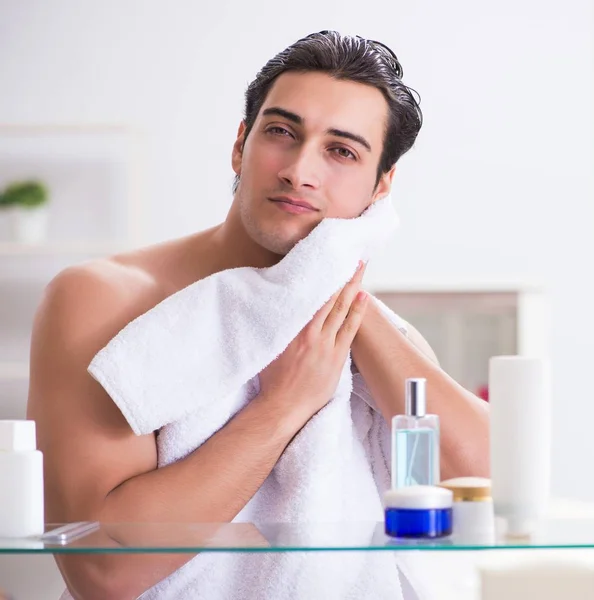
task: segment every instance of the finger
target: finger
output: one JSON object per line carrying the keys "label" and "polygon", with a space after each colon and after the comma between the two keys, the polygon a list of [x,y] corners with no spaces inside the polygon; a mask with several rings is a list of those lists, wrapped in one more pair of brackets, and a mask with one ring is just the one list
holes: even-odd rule
{"label": "finger", "polygon": [[361,324],[365,313],[369,296],[365,291],[359,291],[355,299],[352,304],[348,314],[337,334],[336,339],[336,345],[346,349],[350,347]]}
{"label": "finger", "polygon": [[331,297],[318,311],[311,320],[310,325],[317,330],[321,330],[326,320],[336,301],[340,295],[342,291],[342,289],[334,293]]}
{"label": "finger", "polygon": [[358,291],[359,291],[365,268],[364,263],[360,262],[359,266],[352,279],[345,285],[340,294],[334,303],[324,323],[324,329],[330,334],[336,336],[339,330],[348,314],[352,303]]}

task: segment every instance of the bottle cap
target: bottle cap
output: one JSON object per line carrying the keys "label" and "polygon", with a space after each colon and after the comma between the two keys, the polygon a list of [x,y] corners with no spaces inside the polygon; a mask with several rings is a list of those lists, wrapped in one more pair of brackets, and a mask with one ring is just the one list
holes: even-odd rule
{"label": "bottle cap", "polygon": [[405,406],[406,415],[420,417],[426,416],[426,378],[408,378],[406,381]]}
{"label": "bottle cap", "polygon": [[473,477],[460,477],[443,481],[438,485],[453,492],[453,501],[487,501],[491,499],[491,482],[489,478]]}
{"label": "bottle cap", "polygon": [[451,508],[453,503],[453,492],[442,487],[425,485],[416,485],[387,490],[383,497],[385,509],[416,509],[420,510],[437,509],[444,509]]}
{"label": "bottle cap", "polygon": [[35,421],[31,420],[0,420],[0,452],[15,452],[32,451],[36,450],[36,432]]}

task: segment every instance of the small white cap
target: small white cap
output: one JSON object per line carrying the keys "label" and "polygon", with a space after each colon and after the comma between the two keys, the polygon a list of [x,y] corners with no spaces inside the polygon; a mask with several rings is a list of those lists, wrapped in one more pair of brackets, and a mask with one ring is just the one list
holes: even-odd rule
{"label": "small white cap", "polygon": [[384,508],[391,508],[414,509],[440,509],[451,508],[453,503],[453,494],[451,490],[435,486],[423,485],[415,485],[400,488],[387,490],[384,494]]}
{"label": "small white cap", "polygon": [[35,421],[31,420],[0,420],[0,452],[15,452],[32,451],[36,450],[36,432]]}

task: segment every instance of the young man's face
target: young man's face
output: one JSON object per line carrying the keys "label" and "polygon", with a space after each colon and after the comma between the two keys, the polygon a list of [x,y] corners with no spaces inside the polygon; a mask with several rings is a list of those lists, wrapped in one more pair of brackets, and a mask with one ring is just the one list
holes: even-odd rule
{"label": "young man's face", "polygon": [[382,176],[379,185],[375,185],[388,119],[388,105],[381,92],[374,87],[350,81],[336,80],[325,74],[316,72],[302,73],[289,72],[281,75],[273,84],[242,149],[245,125],[240,126],[239,134],[233,150],[233,168],[240,178],[235,200],[239,205],[242,222],[251,238],[264,248],[278,254],[285,254],[325,217],[353,218],[359,215],[373,202],[389,192],[393,170]]}

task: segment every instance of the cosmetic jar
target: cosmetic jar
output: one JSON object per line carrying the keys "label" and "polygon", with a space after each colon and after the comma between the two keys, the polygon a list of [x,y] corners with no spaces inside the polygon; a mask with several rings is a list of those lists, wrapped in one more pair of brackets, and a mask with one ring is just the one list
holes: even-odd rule
{"label": "cosmetic jar", "polygon": [[440,486],[451,491],[453,495],[453,533],[456,543],[483,544],[493,543],[495,535],[493,502],[491,496],[491,482],[488,478],[474,477],[461,477],[440,482]]}
{"label": "cosmetic jar", "polygon": [[384,495],[385,523],[385,532],[388,536],[404,538],[437,538],[450,535],[452,531],[452,515],[453,493],[443,487],[422,485],[415,485],[386,491]]}

